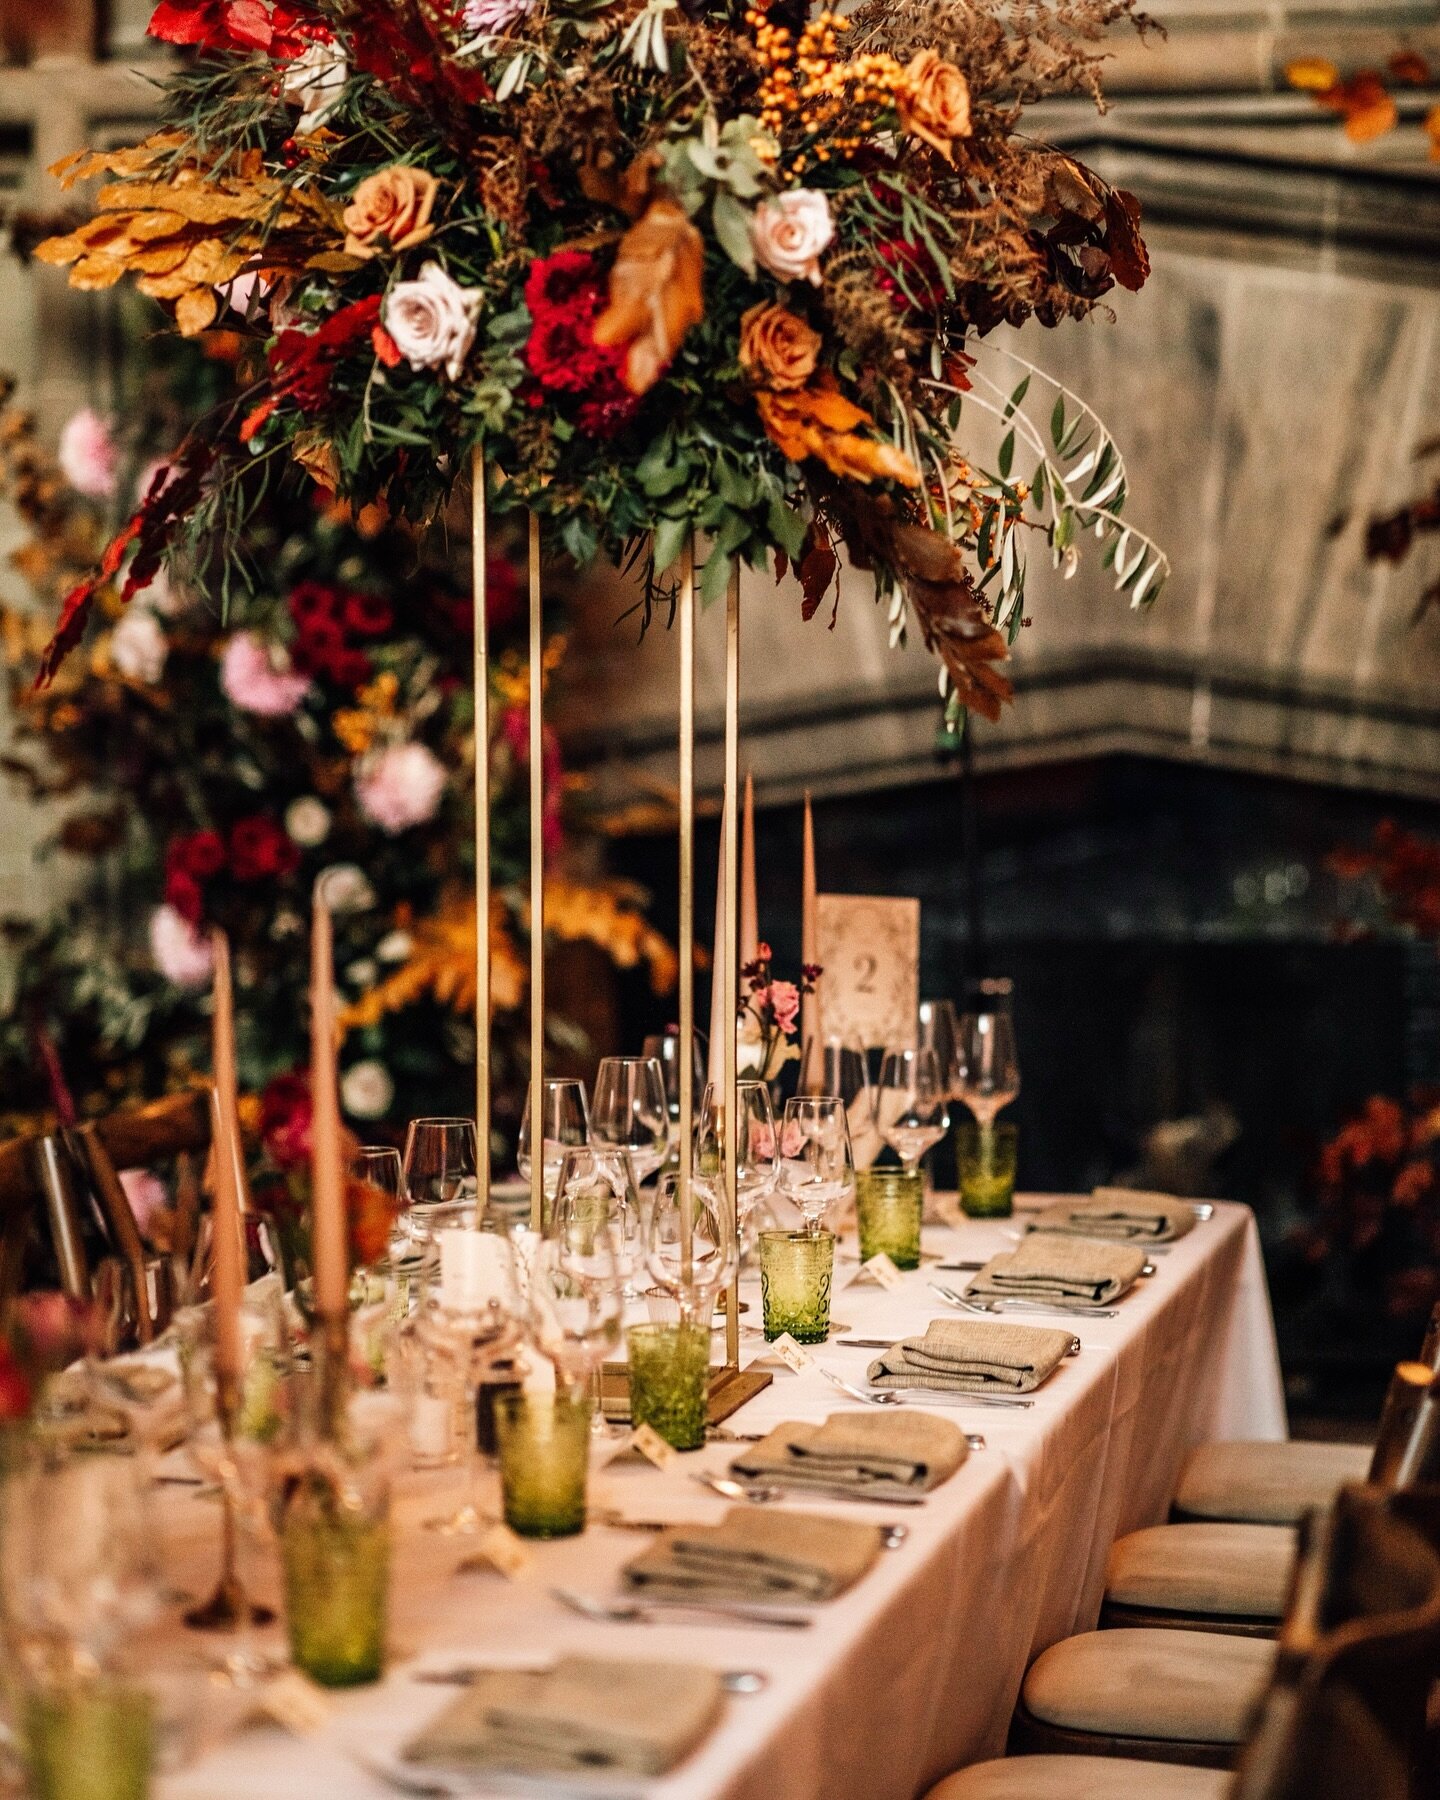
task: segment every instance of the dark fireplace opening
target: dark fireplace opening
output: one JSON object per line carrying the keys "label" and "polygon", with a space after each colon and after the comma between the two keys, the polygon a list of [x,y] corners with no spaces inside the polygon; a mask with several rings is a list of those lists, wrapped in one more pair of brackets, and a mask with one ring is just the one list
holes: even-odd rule
{"label": "dark fireplace opening", "polygon": [[[1389,1364],[1416,1349],[1426,1299],[1424,1278],[1397,1280],[1386,1256],[1416,1254],[1380,1241],[1316,1254],[1317,1157],[1372,1094],[1398,1097],[1440,1078],[1440,961],[1435,947],[1386,926],[1355,942],[1341,936],[1351,890],[1326,864],[1338,847],[1368,844],[1381,820],[1436,834],[1440,807],[1199,765],[1117,756],[977,776],[974,791],[978,853],[972,893],[963,856],[962,783],[955,768],[922,785],[815,800],[821,891],[916,895],[922,900],[922,993],[961,996],[969,979],[1012,977],[1023,1090],[1010,1115],[1020,1127],[1020,1184],[1035,1191],[1080,1191],[1112,1178],[1241,1200],[1254,1208],[1263,1237],[1293,1407],[1336,1413],[1371,1407]],[[777,973],[793,975],[799,960],[801,809],[763,807],[756,830],[760,932],[775,948]],[[616,843],[615,868],[649,886],[661,928],[676,916],[674,839],[655,836]],[[620,997],[623,1040],[636,1043],[674,1010],[633,980]],[[711,943],[717,833],[713,819],[698,848],[697,943]]]}

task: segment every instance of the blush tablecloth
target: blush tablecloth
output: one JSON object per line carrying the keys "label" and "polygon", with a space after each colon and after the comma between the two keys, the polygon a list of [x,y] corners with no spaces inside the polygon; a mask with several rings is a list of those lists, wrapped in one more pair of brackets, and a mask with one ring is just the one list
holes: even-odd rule
{"label": "blush tablecloth", "polygon": [[[302,1739],[269,1725],[233,1734],[160,1786],[165,1800],[373,1800],[393,1791],[362,1766],[366,1753],[389,1754],[454,1692],[415,1681],[417,1670],[462,1662],[542,1661],[560,1651],[706,1661],[721,1669],[762,1669],[770,1679],[763,1693],[730,1699],[721,1727],[678,1772],[632,1791],[657,1800],[907,1800],[945,1772],[1000,1752],[1025,1666],[1046,1646],[1096,1621],[1107,1549],[1116,1535],[1163,1519],[1186,1450],[1213,1437],[1283,1438],[1287,1429],[1274,1334],[1254,1218],[1243,1206],[1219,1203],[1212,1217],[1167,1251],[1109,1319],[1074,1322],[1083,1347],[1035,1396],[1032,1410],[945,1409],[945,1414],[988,1441],[922,1509],[842,1506],[845,1517],[904,1518],[910,1537],[800,1634],[743,1628],[590,1624],[549,1598],[552,1583],[614,1595],[620,1566],[647,1540],[631,1531],[595,1524],[577,1539],[535,1546],[531,1567],[515,1582],[491,1573],[455,1573],[467,1545],[414,1527],[452,1498],[437,1477],[411,1477],[401,1493],[393,1584],[392,1667],[383,1685],[339,1697],[324,1728]],[[591,1502],[634,1519],[704,1519],[725,1507],[686,1477],[693,1466],[722,1469],[734,1448],[715,1442],[665,1475],[627,1456],[594,1476]],[[865,1282],[836,1293],[834,1316],[860,1336],[907,1335],[949,1310],[928,1288],[929,1263],[892,1293]],[[736,1431],[758,1432],[783,1419],[820,1419],[848,1403],[812,1369],[798,1375],[770,1362],[776,1381],[729,1422]],[[214,1554],[214,1511],[188,1492],[170,1489],[160,1499],[174,1571],[198,1587]],[[925,1248],[950,1260],[978,1260],[1009,1246],[1016,1221],[926,1227]],[[828,1345],[815,1354],[832,1369],[860,1380],[869,1352]],[[742,1361],[767,1354],[754,1330],[742,1340]],[[749,1320],[758,1323],[759,1291],[745,1283]],[[855,1271],[852,1239],[836,1287]]]}

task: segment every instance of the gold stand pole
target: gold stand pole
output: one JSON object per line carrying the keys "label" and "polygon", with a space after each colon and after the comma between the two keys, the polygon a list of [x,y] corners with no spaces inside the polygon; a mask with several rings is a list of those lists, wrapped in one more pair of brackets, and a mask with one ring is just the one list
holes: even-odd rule
{"label": "gold stand pole", "polygon": [[486,542],[486,479],[483,453],[477,447],[472,454],[472,588],[474,623],[473,677],[475,745],[474,802],[476,930],[476,1035],[477,1227],[488,1208],[491,1166],[490,1041],[490,797]]}
{"label": "gold stand pole", "polygon": [[545,909],[544,886],[543,628],[541,586],[540,520],[533,511],[529,517],[529,718],[530,802],[530,936],[531,958],[530,999],[531,1016],[530,1063],[531,1130],[531,1228],[538,1233],[543,1229],[544,1198],[543,1189],[545,963],[544,958]]}
{"label": "gold stand pole", "polygon": [[728,1368],[739,1369],[739,1261],[740,1253],[737,1190],[738,1119],[737,1112],[738,885],[739,793],[738,728],[740,630],[739,601],[739,571],[737,562],[727,587],[726,624],[723,873],[724,918],[723,967],[719,974],[726,1003],[724,1013],[723,1099],[725,1194],[735,1259],[727,1297],[726,1322],[726,1363]]}
{"label": "gold stand pole", "polygon": [[688,538],[681,557],[678,595],[680,660],[679,699],[679,1106],[679,1194],[682,1217],[682,1249],[685,1277],[690,1277],[693,1217],[694,1076],[694,742],[695,713],[694,646],[695,629],[694,538]]}

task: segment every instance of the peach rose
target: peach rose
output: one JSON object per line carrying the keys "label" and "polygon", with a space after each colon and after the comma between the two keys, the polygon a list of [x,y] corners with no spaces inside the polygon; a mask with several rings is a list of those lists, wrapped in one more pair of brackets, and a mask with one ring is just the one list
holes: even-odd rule
{"label": "peach rose", "polygon": [[803,386],[815,369],[822,339],[808,324],[779,304],[762,302],[750,307],[742,317],[738,359],[759,383],[781,390],[792,390]]}
{"label": "peach rose", "polygon": [[345,249],[348,254],[365,259],[378,255],[381,240],[385,240],[393,251],[409,250],[429,237],[433,229],[429,222],[437,187],[436,179],[425,171],[400,164],[367,176],[356,188],[342,216],[347,230]]}
{"label": "peach rose", "polygon": [[964,73],[930,48],[916,53],[906,68],[906,90],[899,98],[899,111],[903,128],[929,145],[948,160],[952,157],[952,140],[970,135],[970,91]]}

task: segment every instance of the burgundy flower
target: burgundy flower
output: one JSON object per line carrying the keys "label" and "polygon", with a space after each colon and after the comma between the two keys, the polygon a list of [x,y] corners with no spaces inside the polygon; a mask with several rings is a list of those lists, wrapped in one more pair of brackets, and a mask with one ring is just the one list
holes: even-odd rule
{"label": "burgundy flower", "polygon": [[238,881],[249,881],[280,877],[293,873],[299,862],[299,849],[275,820],[262,813],[238,821],[231,830],[230,855],[233,872]]}
{"label": "burgundy flower", "polygon": [[279,1168],[287,1170],[302,1166],[309,1161],[311,1130],[313,1117],[308,1074],[297,1071],[274,1078],[262,1092],[260,1135],[265,1149]]}
{"label": "burgundy flower", "polygon": [[390,631],[394,623],[394,611],[388,599],[383,596],[352,592],[345,594],[342,616],[344,629],[363,636],[378,636]]}
{"label": "burgundy flower", "polygon": [[287,607],[298,629],[304,632],[316,619],[336,620],[341,608],[342,596],[337,588],[313,579],[307,579],[297,584],[288,597]]}
{"label": "burgundy flower", "polygon": [[215,831],[198,831],[187,837],[175,840],[172,848],[175,853],[177,866],[198,881],[204,881],[219,873],[225,867],[225,851],[222,839]]}
{"label": "burgundy flower", "polygon": [[167,874],[164,891],[165,901],[192,926],[198,926],[203,915],[204,895],[199,883],[182,869],[173,869]]}

